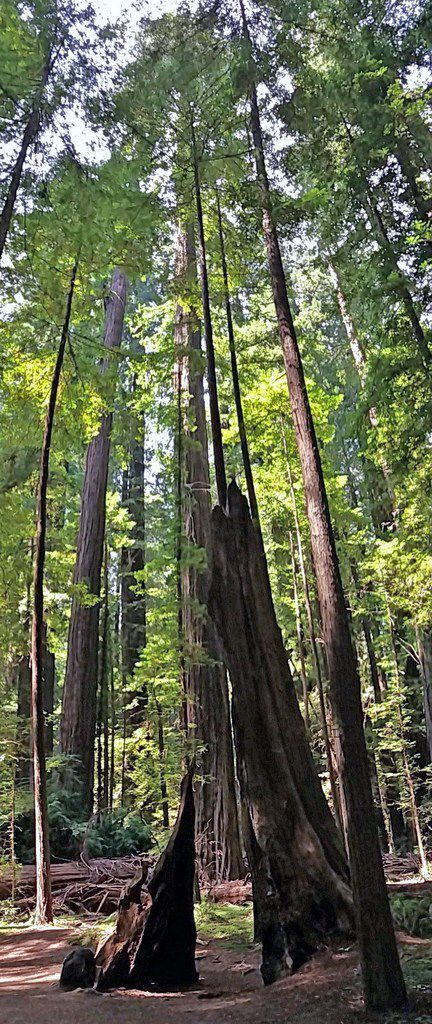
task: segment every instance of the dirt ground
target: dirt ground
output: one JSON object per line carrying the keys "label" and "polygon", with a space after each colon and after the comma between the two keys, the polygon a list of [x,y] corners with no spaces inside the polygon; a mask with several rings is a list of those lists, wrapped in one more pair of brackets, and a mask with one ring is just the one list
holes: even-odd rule
{"label": "dirt ground", "polygon": [[[64,993],[59,990],[58,981],[62,960],[71,947],[67,944],[72,934],[68,929],[52,928],[48,929],[29,929],[0,938],[0,1024],[135,1024],[244,1024],[355,1024],[366,1023],[361,1000],[356,950],[340,947],[320,953],[293,978],[285,979],[266,989],[262,986],[259,970],[259,955],[256,950],[243,951],[227,949],[217,940],[197,947],[197,961],[201,981],[189,992],[159,995],[136,992],[118,992],[100,995],[92,991]],[[425,1024],[432,1021],[432,997],[425,992],[419,996],[416,1010],[396,1019]],[[413,956],[422,955],[421,940],[405,940],[413,946]]]}

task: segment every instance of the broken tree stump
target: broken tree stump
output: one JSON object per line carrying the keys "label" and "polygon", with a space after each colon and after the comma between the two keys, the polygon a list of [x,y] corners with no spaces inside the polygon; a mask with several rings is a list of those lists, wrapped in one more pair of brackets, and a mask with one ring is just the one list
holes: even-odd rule
{"label": "broken tree stump", "polygon": [[176,823],[167,846],[156,866],[148,887],[152,903],[128,982],[128,987],[144,989],[150,986],[163,990],[186,987],[195,983],[199,977],[195,965],[196,929],[194,917],[195,835],[195,813],[193,789],[193,768],[182,780],[180,806]]}
{"label": "broken tree stump", "polygon": [[228,488],[227,508],[215,507],[212,513],[212,576],[208,609],[221,639],[232,685],[233,722],[239,780],[245,816],[245,843],[252,880],[256,935],[261,939],[263,952],[262,975],[266,985],[297,969],[334,930],[350,934],[355,923],[347,868],[341,840],[327,804],[312,757],[272,599],[265,554],[252,521],[246,499],[233,481]]}
{"label": "broken tree stump", "polygon": [[145,889],[145,876],[138,873],[125,889],[119,905],[118,919],[115,931],[103,944],[97,953],[97,962],[101,969],[97,987],[100,992],[117,987],[166,990],[187,987],[195,983],[198,977],[195,965],[196,930],[194,916],[195,832],[195,815],[193,785],[193,768],[182,779],[180,804],[176,822],[167,846],[157,863],[150,881]]}
{"label": "broken tree stump", "polygon": [[126,885],[120,898],[118,908],[118,917],[115,931],[104,941],[97,951],[96,960],[100,970],[97,987],[99,991],[105,991],[111,988],[125,987],[128,981],[130,971],[150,907],[151,899],[147,890],[143,891],[148,873],[148,864],[143,864],[132,879]]}

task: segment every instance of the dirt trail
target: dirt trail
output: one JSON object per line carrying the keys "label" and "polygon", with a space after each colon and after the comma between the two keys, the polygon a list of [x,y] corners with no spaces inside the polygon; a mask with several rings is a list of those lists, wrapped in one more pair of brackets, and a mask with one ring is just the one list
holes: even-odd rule
{"label": "dirt trail", "polygon": [[93,992],[61,993],[57,985],[62,959],[71,948],[66,942],[72,933],[64,928],[27,930],[0,938],[0,1024],[132,1024],[251,1024],[352,1024],[366,1021],[361,1009],[358,967],[355,952],[342,949],[322,953],[291,979],[284,979],[266,990],[262,986],[259,971],[259,957],[256,951],[228,950],[216,941],[197,949],[200,983],[192,992],[158,995],[132,992],[99,995]]}

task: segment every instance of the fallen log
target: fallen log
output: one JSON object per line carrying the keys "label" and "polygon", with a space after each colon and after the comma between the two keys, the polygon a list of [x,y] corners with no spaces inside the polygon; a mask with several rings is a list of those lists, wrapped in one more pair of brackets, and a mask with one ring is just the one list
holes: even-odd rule
{"label": "fallen log", "polygon": [[[149,867],[155,862],[154,858],[147,858],[143,859],[137,856],[111,859],[103,858],[96,858],[92,860],[69,861],[51,865],[51,881],[53,891],[63,889],[68,885],[86,883],[93,884],[115,882],[131,878],[142,863]],[[18,895],[34,894],[35,888],[35,865],[24,865],[19,868],[15,878],[15,890]],[[9,867],[0,876],[0,901],[11,897],[12,884],[12,873]]]}
{"label": "fallen log", "polygon": [[[112,859],[100,858],[89,861],[67,862],[52,865],[53,906],[56,913],[70,911],[80,914],[95,914],[108,915],[118,909],[125,882],[132,880],[141,867],[148,873],[155,863],[155,858],[148,856],[143,859],[136,856]],[[383,858],[389,893],[401,892],[410,895],[425,895],[432,891],[432,883],[420,878],[418,859],[413,853],[403,857],[386,854]],[[208,884],[205,880],[200,886],[202,894],[212,902],[233,903],[241,904],[249,902],[252,897],[251,881],[234,880],[228,882]],[[30,912],[34,909],[35,877],[35,865],[25,865],[19,869],[15,884],[15,906],[21,910]],[[0,875],[0,901],[12,898],[12,872],[8,869]]]}

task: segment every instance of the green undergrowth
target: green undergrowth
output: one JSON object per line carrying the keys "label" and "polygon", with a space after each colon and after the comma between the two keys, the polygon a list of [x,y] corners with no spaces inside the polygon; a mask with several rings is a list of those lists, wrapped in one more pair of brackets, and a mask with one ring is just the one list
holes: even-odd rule
{"label": "green undergrowth", "polygon": [[198,935],[201,940],[218,940],[226,948],[249,948],[253,943],[253,915],[252,904],[243,905],[215,903],[203,898],[195,909],[195,913]]}
{"label": "green undergrowth", "polygon": [[425,939],[432,939],[432,898],[431,894],[419,897],[408,894],[398,893],[390,896],[391,907],[396,928],[406,933],[406,934]]}
{"label": "green undergrowth", "polygon": [[403,947],[401,951],[401,961],[404,975],[407,986],[411,991],[413,989],[430,990],[432,999],[432,946],[426,947],[423,946],[414,950],[409,947]]}

